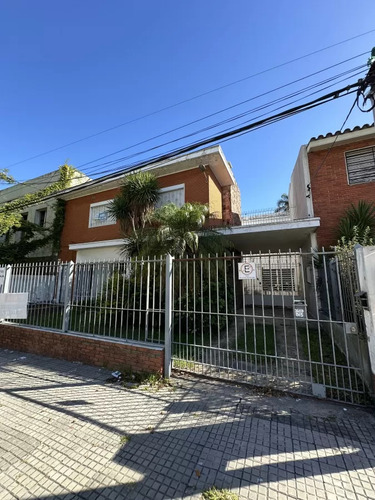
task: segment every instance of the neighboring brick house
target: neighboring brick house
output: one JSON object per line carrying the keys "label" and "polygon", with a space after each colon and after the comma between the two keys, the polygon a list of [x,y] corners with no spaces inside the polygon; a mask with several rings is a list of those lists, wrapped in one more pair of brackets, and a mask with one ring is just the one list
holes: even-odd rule
{"label": "neighboring brick house", "polygon": [[[202,150],[145,167],[143,170],[153,172],[158,179],[161,190],[161,198],[159,204],[173,202],[180,206],[187,202],[197,202],[208,204],[211,215],[209,224],[217,226],[240,224],[240,195],[231,167],[219,146],[213,146]],[[60,259],[78,261],[114,259],[119,257],[123,241],[119,223],[109,217],[106,210],[109,202],[119,193],[124,171],[91,181],[81,186],[63,191],[58,195],[66,201],[65,223],[61,239]]]}
{"label": "neighboring brick house", "polygon": [[289,193],[289,200],[291,212],[294,218],[316,217],[320,218],[320,225],[316,233],[316,246],[328,249],[337,242],[337,230],[340,219],[351,204],[355,204],[360,200],[375,202],[375,127],[370,124],[362,127],[357,127],[333,134],[329,133],[310,140],[308,144],[301,147],[292,176]]}

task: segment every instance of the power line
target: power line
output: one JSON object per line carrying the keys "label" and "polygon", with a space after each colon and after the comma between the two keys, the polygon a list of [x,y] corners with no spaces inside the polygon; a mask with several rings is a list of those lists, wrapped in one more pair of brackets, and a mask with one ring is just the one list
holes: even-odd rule
{"label": "power line", "polygon": [[[230,117],[215,124],[210,125],[204,128],[173,140],[160,144],[142,151],[139,151],[130,155],[96,165],[89,170],[83,169],[88,175],[108,173],[108,169],[101,172],[97,172],[99,167],[113,165],[122,161],[127,160],[165,146],[182,140],[192,136],[217,127],[229,122],[234,121],[247,115],[267,108],[296,96],[304,93],[309,90],[317,88],[326,83],[331,82],[345,75],[357,76],[359,73],[352,75],[353,71],[366,67],[365,64],[330,77],[320,82],[311,85],[275,100],[243,112],[237,115]],[[350,58],[327,68],[322,69],[311,74],[283,85],[264,93],[253,97],[229,107],[223,109],[204,117],[202,117],[189,123],[140,142],[136,144],[110,154],[87,163],[79,165],[77,168],[81,169],[84,166],[99,160],[129,149],[169,134],[203,120],[239,106],[256,99],[286,87],[337,66],[346,62],[354,58]],[[28,186],[34,183],[27,181]],[[299,100],[290,102],[288,106]],[[330,87],[331,85],[320,90],[321,91]],[[37,185],[42,184],[38,181]],[[275,109],[280,109],[284,106]]]}
{"label": "power line", "polygon": [[[136,152],[127,156],[118,158],[107,162],[100,163],[92,168],[91,170],[81,169],[88,175],[98,174],[97,169],[106,166],[114,165],[121,162],[135,157],[160,148],[170,144],[178,142],[182,140],[223,125],[237,120],[243,117],[265,109],[283,101],[288,100],[295,96],[300,95],[317,86],[311,86],[270,103],[251,109],[222,121],[208,126],[204,128],[166,142],[141,151]],[[284,108],[301,100],[301,97],[282,106],[276,107],[273,111]],[[311,93],[304,97],[309,97],[317,93],[332,87],[333,85],[331,84],[317,91]],[[260,118],[268,113],[263,113],[262,115],[259,115],[255,118]],[[336,83],[339,83],[348,79],[346,78]],[[100,171],[101,174],[108,172],[108,171]],[[352,75],[353,76],[357,76],[363,72]]]}
{"label": "power line", "polygon": [[[122,173],[133,172],[142,168],[162,162],[179,155],[185,154],[213,143],[227,140],[236,136],[242,135],[251,131],[292,116],[334,100],[358,91],[352,89],[361,87],[361,82],[357,82],[327,94],[307,103],[286,110],[272,116],[227,132],[214,136],[210,137],[187,146],[181,147],[169,152],[127,167]],[[112,174],[97,180],[98,183],[113,176],[116,174]],[[0,214],[9,211],[6,207],[0,208]],[[24,206],[29,206],[26,202]]]}
{"label": "power line", "polygon": [[[332,100],[342,97],[344,96],[339,94],[346,91],[348,95],[356,91],[350,91],[353,87],[358,87],[358,84],[353,84],[348,86],[307,103],[290,109],[269,117],[244,126],[197,142],[188,146],[179,148],[167,153],[135,164],[124,170],[124,174],[132,171],[164,161],[179,155],[185,154],[213,143],[219,142],[235,136],[241,135],[250,131],[281,120],[299,113],[316,107]],[[125,166],[120,167],[124,168]]]}
{"label": "power line", "polygon": [[[268,91],[257,95],[228,107],[222,109],[218,111],[195,120],[176,128],[140,142],[130,146],[121,149],[85,163],[78,165],[77,168],[81,168],[97,161],[114,155],[163,136],[199,122],[240,106],[244,104],[271,94],[294,84],[312,77],[357,58],[362,56],[365,54],[360,54],[360,55],[350,58],[300,78],[286,84],[284,84]],[[368,65],[364,64],[352,70],[347,71],[356,71],[361,68],[364,68]],[[340,76],[346,73],[342,73]]]}
{"label": "power line", "polygon": [[371,33],[375,32],[375,28],[368,31],[322,48],[266,69],[252,74],[245,77],[210,90],[154,111],[127,121],[112,127],[110,127],[101,131],[84,137],[38,154],[8,165],[6,169],[26,162],[49,154],[51,153],[90,139],[117,129],[168,110],[198,99],[205,96],[253,78],[275,70],[306,58],[312,56],[343,44],[353,40],[367,35]]}
{"label": "power line", "polygon": [[[102,170],[101,174],[109,174],[123,171],[125,167],[123,165],[113,169]],[[158,154],[157,156],[150,157],[142,161],[143,166],[147,165],[155,159],[161,158]],[[180,154],[180,148],[176,148],[170,151],[170,156],[174,156]],[[270,122],[257,126],[256,129],[262,128],[273,123],[272,118],[273,117],[269,117]],[[126,166],[126,170],[130,169],[140,164],[140,162],[135,162],[131,164]],[[228,128],[220,132],[225,133],[234,130],[233,128]],[[286,105],[277,107],[274,111],[285,108]],[[137,156],[137,153],[125,158],[128,159]],[[288,105],[300,101],[301,99],[296,100],[288,103]],[[158,149],[158,146],[145,151],[147,152],[153,150]],[[189,147],[197,143],[193,142],[185,146]],[[258,116],[254,119],[258,119],[266,115],[264,114]],[[318,92],[314,92],[305,97],[308,97],[315,94]],[[246,121],[239,125],[247,124],[250,122]],[[211,135],[203,139],[205,140],[210,139]],[[230,139],[222,139],[222,142],[225,142]],[[176,141],[170,141],[166,144],[170,144]],[[39,183],[34,183],[37,185],[41,185],[40,181]],[[28,182],[27,184],[31,185],[32,183]],[[239,136],[243,135],[243,133],[240,133]],[[267,119],[264,120],[267,121]]]}

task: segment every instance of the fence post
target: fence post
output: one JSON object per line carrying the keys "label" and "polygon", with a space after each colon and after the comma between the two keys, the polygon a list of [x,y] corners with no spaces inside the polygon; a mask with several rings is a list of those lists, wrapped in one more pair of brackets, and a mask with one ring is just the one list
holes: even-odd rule
{"label": "fence post", "polygon": [[[5,275],[3,275],[4,277],[2,285],[1,283],[0,286],[0,293],[9,293],[11,278],[12,271],[12,267],[11,265],[7,265],[5,268]],[[0,322],[4,322],[4,318],[0,318]]]}
{"label": "fence post", "polygon": [[146,294],[145,315],[145,341],[149,340],[148,339],[149,321],[149,308],[150,280],[150,265],[149,258],[148,256],[147,263],[147,268],[146,289]]}
{"label": "fence post", "polygon": [[64,286],[65,284],[63,312],[62,331],[64,332],[68,331],[69,325],[71,305],[71,296],[73,279],[74,271],[74,263],[75,262],[71,261],[66,264],[65,274],[65,278],[63,281]]}
{"label": "fence post", "polygon": [[173,258],[170,254],[166,254],[166,275],[165,298],[165,341],[164,364],[164,377],[168,378],[171,376],[172,354],[172,304],[173,282],[172,276],[173,270]]}
{"label": "fence post", "polygon": [[375,246],[371,246],[363,247],[359,245],[355,249],[356,258],[360,290],[358,291],[361,295],[362,304],[364,308],[364,317],[366,328],[369,359],[371,379],[372,385],[371,384],[372,393],[375,394],[375,278]]}
{"label": "fence post", "polygon": [[11,265],[7,265],[6,267],[4,283],[2,292],[5,293],[9,293],[11,280],[12,272],[12,267]]}

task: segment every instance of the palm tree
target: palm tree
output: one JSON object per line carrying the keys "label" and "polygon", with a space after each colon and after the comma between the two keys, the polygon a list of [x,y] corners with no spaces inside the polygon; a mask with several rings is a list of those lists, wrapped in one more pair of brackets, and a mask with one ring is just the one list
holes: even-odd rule
{"label": "palm tree", "polygon": [[348,208],[339,223],[338,232],[339,241],[344,237],[347,242],[355,236],[360,243],[366,234],[366,239],[369,238],[375,237],[375,207],[374,203],[370,203],[362,200],[360,200],[356,206],[353,204]]}
{"label": "palm tree", "polygon": [[154,211],[153,215],[150,219],[151,225],[132,232],[128,237],[123,249],[124,253],[132,255],[163,255],[169,253],[174,256],[178,257],[186,254],[190,256],[199,253],[221,253],[228,245],[221,235],[212,229],[203,228],[209,212],[207,206],[199,203],[185,203],[182,207],[178,207],[174,204],[170,203]]}
{"label": "palm tree", "polygon": [[169,253],[172,255],[195,254],[198,250],[200,238],[198,231],[202,231],[206,218],[209,214],[208,207],[205,205],[197,203],[186,203],[180,208],[171,203],[166,205],[155,212],[154,219],[158,225],[156,233],[156,240],[164,250],[164,253]]}
{"label": "palm tree", "polygon": [[149,220],[155,206],[160,197],[160,189],[156,178],[153,174],[145,172],[139,172],[125,177],[120,192],[109,205],[108,211],[110,215],[118,220],[125,235],[130,231],[134,232],[140,229],[144,229]]}
{"label": "palm tree", "polygon": [[277,207],[275,210],[276,213],[281,212],[287,212],[289,209],[289,202],[288,195],[285,193],[283,193],[277,203]]}

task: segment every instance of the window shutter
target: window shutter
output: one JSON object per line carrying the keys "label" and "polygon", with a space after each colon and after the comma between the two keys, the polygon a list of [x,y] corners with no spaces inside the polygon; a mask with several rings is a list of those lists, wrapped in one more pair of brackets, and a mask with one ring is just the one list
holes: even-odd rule
{"label": "window shutter", "polygon": [[347,167],[349,184],[357,184],[371,182],[375,181],[375,147],[370,147],[348,152],[346,154],[346,163]]}
{"label": "window shutter", "polygon": [[277,268],[271,269],[267,268],[262,268],[262,273],[263,291],[278,292],[282,293],[285,292],[296,292],[295,273],[295,269],[291,268]]}

